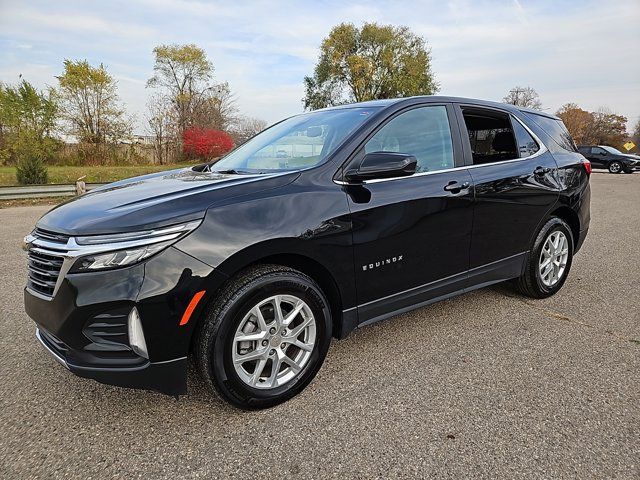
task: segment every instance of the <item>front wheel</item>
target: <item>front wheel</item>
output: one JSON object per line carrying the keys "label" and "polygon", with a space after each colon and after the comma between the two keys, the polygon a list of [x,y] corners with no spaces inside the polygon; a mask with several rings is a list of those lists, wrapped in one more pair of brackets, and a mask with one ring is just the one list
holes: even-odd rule
{"label": "front wheel", "polygon": [[233,278],[211,303],[196,335],[194,347],[195,361],[202,376],[210,387],[225,400],[243,409],[258,409],[271,407],[287,400],[299,393],[311,382],[324,360],[330,344],[332,323],[329,305],[321,289],[310,277],[290,268],[276,265],[264,265],[251,268]]}
{"label": "front wheel", "polygon": [[608,169],[610,173],[612,173],[616,174],[621,172],[623,168],[622,163],[618,161],[614,161],[609,164]]}
{"label": "front wheel", "polygon": [[553,217],[543,225],[536,238],[529,254],[525,270],[522,276],[516,280],[516,284],[521,293],[532,298],[545,298],[557,293],[563,285],[568,275],[572,263],[574,244],[572,233],[568,225],[561,218]]}

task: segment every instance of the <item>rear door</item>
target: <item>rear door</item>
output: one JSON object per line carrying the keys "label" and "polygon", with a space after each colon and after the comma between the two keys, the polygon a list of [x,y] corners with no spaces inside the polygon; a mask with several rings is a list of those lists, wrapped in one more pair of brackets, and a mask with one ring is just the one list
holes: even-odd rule
{"label": "rear door", "polygon": [[452,104],[427,104],[408,108],[399,112],[381,124],[356,154],[356,158],[369,152],[397,152],[415,155],[418,161],[417,171],[413,176],[369,181],[355,185],[345,185],[352,219],[359,321],[366,324],[392,313],[464,288],[468,266],[473,206],[471,176],[463,164],[461,143]]}
{"label": "rear door", "polygon": [[470,260],[469,285],[487,284],[519,276],[534,233],[559,196],[559,187],[556,162],[546,148],[522,122],[507,111],[470,105],[456,105],[457,113],[463,134],[463,144],[466,162],[474,184],[475,201]]}

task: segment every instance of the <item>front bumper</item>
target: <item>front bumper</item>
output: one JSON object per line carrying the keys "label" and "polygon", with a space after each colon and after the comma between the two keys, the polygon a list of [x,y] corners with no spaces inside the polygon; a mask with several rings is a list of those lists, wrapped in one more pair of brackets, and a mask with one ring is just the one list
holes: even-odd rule
{"label": "front bumper", "polygon": [[78,376],[95,380],[101,383],[117,386],[158,391],[170,395],[178,395],[186,393],[186,379],[187,357],[180,358],[164,362],[139,361],[134,364],[127,366],[111,367],[97,366],[99,363],[81,365],[76,363],[71,359],[67,359],[68,348],[62,342],[46,332],[36,328],[36,337],[49,353],[53,356],[56,361]]}
{"label": "front bumper", "polygon": [[[48,298],[26,288],[24,294],[25,310],[37,325],[36,337],[56,360],[77,375],[112,385],[158,391],[170,395],[186,394],[187,359],[191,338],[206,296],[194,312],[192,321],[185,325],[180,325],[181,316],[195,293],[201,290],[213,291],[226,278],[207,265],[173,247],[169,248],[141,264],[115,270],[66,275],[54,296]],[[129,314],[134,307],[138,310],[148,350],[149,360],[138,355],[130,347],[127,327]]]}

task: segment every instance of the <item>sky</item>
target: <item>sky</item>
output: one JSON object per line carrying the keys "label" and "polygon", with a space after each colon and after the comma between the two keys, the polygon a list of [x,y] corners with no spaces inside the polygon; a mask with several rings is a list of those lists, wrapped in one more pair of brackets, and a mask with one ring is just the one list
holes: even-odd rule
{"label": "sky", "polygon": [[433,70],[441,87],[439,94],[500,101],[516,85],[533,87],[539,93],[544,109],[553,113],[562,105],[572,101],[588,111],[604,107],[629,118],[629,129],[640,117],[640,0],[584,1],[549,0],[357,1],[207,1],[203,0],[49,1],[0,0],[0,82],[16,83],[20,74],[38,87],[55,86],[64,59],[86,59],[93,64],[103,63],[118,82],[120,99],[135,118],[135,133],[145,134],[146,101],[151,91],[145,86],[153,67],[153,47],[160,44],[193,43],[204,49],[215,68],[216,82],[229,81],[241,113],[271,122],[303,111],[303,76],[312,74],[322,40],[336,24],[373,22],[407,26],[426,40],[432,52]]}

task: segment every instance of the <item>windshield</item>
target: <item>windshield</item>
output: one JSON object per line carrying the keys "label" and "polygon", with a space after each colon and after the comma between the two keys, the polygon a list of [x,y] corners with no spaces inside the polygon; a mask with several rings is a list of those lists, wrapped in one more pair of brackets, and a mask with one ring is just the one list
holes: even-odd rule
{"label": "windshield", "polygon": [[607,146],[601,146],[601,147],[610,153],[617,154],[622,154],[622,152],[613,147]]}
{"label": "windshield", "polygon": [[379,107],[356,108],[357,107],[307,113],[289,118],[267,129],[233,151],[219,161],[209,167],[210,171],[234,171],[238,173],[266,173],[304,169],[321,164],[352,131],[366,121]]}

